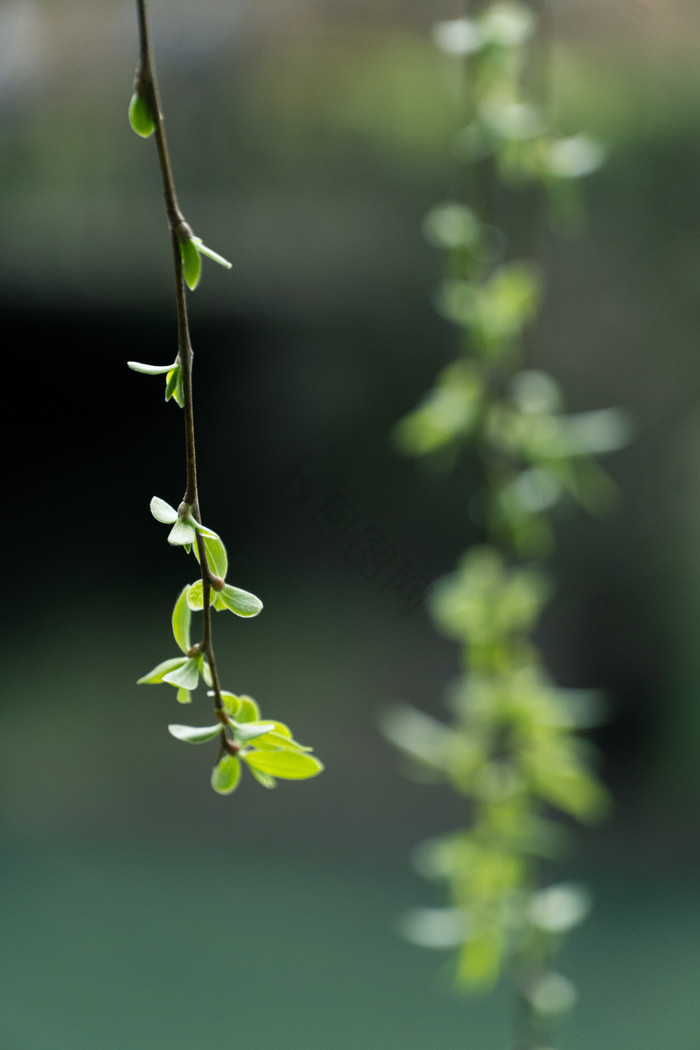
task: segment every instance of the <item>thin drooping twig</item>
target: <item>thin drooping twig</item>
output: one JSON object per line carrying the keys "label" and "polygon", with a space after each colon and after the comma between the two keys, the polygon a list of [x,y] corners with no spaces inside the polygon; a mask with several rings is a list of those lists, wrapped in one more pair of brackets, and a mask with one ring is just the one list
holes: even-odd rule
{"label": "thin drooping twig", "polygon": [[[194,355],[191,341],[183,264],[180,248],[181,243],[192,238],[192,229],[186,221],[178,203],[159,94],[147,13],[147,0],[136,0],[139,30],[140,56],[135,81],[135,91],[145,99],[152,116],[165,204],[171,235],[175,281],[178,341],[178,358],[182,379],[186,458],[186,486],[183,501],[192,511],[197,521],[202,521],[198,490],[192,376]],[[223,711],[224,707],[213,648],[210,597],[212,584],[216,579],[209,566],[205,546],[201,535],[197,532],[196,540],[202,578],[203,594],[203,637],[197,648],[207,656],[211,672],[216,711]]]}

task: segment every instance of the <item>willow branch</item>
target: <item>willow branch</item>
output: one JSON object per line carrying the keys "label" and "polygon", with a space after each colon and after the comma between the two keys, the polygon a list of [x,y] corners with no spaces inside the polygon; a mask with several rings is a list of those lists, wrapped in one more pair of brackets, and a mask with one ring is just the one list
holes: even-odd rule
{"label": "willow branch", "polygon": [[[175,281],[179,364],[182,378],[186,461],[186,486],[183,502],[191,507],[196,519],[202,521],[199,502],[195,440],[192,374],[194,357],[190,334],[185,282],[180,244],[192,238],[192,229],[186,221],[178,203],[158,87],[147,13],[147,0],[136,0],[140,50],[134,90],[146,100],[152,116],[166,211],[170,228]],[[214,576],[209,566],[204,543],[198,532],[196,539],[203,583],[203,635],[200,649],[207,657],[211,670],[216,709],[223,710],[223,705],[212,640],[210,595]]]}

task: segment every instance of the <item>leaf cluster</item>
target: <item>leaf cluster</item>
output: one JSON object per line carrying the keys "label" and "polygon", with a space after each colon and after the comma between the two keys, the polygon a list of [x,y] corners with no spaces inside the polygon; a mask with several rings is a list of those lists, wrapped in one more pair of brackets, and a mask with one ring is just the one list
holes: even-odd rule
{"label": "leaf cluster", "polygon": [[[300,780],[315,776],[323,770],[321,762],[310,754],[311,749],[297,742],[286,724],[275,720],[263,720],[255,700],[221,689],[212,642],[212,612],[229,611],[242,618],[256,617],[263,607],[259,597],[228,582],[228,553],[219,535],[200,522],[192,397],[192,351],[184,286],[194,291],[200,280],[202,255],[229,269],[232,264],[205,245],[186,222],[177,201],[156,84],[155,68],[151,51],[145,0],[137,0],[140,44],[140,58],[128,115],[132,129],[143,139],[155,134],[166,206],[174,249],[178,335],[178,353],[174,361],[164,366],[128,361],[129,368],[145,375],[165,375],[165,401],[174,400],[184,410],[187,482],[185,496],[177,508],[154,495],[149,508],[156,521],[170,526],[167,543],[194,554],[199,566],[198,578],[182,587],[171,616],[172,632],[180,654],[163,660],[139,680],[139,684],[165,684],[175,688],[178,702],[188,704],[202,679],[213,702],[216,724],[202,727],[173,724],[168,727],[173,738],[192,744],[217,740],[219,749],[210,781],[218,794],[230,794],[239,784],[242,764],[247,765],[256,780],[268,789],[274,787],[278,778]],[[202,627],[199,641],[192,641],[192,613],[201,613]]]}
{"label": "leaf cluster", "polygon": [[[537,190],[545,199],[560,201],[559,188],[596,168],[603,152],[583,136],[561,137],[532,97],[530,72],[538,27],[532,7],[517,0],[493,0],[478,16],[437,23],[433,36],[439,48],[464,62],[470,91],[467,121],[457,137],[458,155],[471,196],[438,204],[425,216],[424,234],[444,255],[444,276],[435,295],[436,310],[456,331],[459,354],[438,376],[423,401],[397,424],[393,435],[401,452],[448,465],[465,453],[477,458],[482,483],[469,502],[477,507],[484,541],[464,554],[454,571],[433,585],[428,608],[437,629],[460,645],[463,671],[449,688],[445,723],[404,704],[385,713],[383,732],[402,753],[412,775],[423,782],[445,782],[469,804],[469,826],[422,845],[416,854],[419,871],[446,884],[448,903],[443,909],[421,909],[407,918],[407,934],[420,944],[456,949],[457,981],[469,989],[492,987],[509,960],[514,961],[521,996],[528,1004],[534,1026],[573,1004],[573,987],[549,965],[563,933],[585,916],[589,902],[580,886],[541,887],[543,866],[559,855],[563,844],[562,817],[591,823],[606,815],[611,801],[596,771],[596,754],[582,733],[596,722],[600,707],[594,694],[556,687],[534,636],[554,586],[544,563],[554,544],[554,511],[568,497],[592,513],[607,509],[616,490],[596,456],[623,447],[631,437],[628,419],[616,409],[568,414],[560,385],[547,373],[526,366],[526,347],[543,302],[544,279],[532,259],[511,257],[508,230],[500,227],[493,203]],[[478,194],[487,179],[492,192]]]}

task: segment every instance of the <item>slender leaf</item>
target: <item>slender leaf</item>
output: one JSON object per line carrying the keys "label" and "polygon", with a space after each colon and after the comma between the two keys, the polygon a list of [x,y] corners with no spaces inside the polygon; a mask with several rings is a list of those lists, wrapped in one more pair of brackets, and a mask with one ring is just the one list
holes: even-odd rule
{"label": "slender leaf", "polygon": [[158,365],[151,365],[133,361],[128,361],[127,365],[130,369],[143,374],[152,375],[158,375],[172,372],[177,365],[169,364],[164,366]]}
{"label": "slender leaf", "polygon": [[198,251],[199,252],[225,268],[230,269],[232,268],[232,264],[226,259],[203,244],[201,238],[197,237],[192,237]]}
{"label": "slender leaf", "polygon": [[254,722],[250,722],[239,724],[232,719],[229,720],[234,730],[236,737],[242,742],[246,742],[251,741],[268,733],[272,727],[272,723],[266,722],[258,723]]}
{"label": "slender leaf", "polygon": [[178,381],[179,380],[181,371],[179,365],[175,364],[168,372],[166,382],[165,399],[167,403],[175,394]]}
{"label": "slender leaf", "polygon": [[259,748],[275,750],[284,749],[307,752],[314,749],[302,745],[293,739],[291,731],[287,726],[282,723],[276,722],[271,722],[272,728],[268,733],[255,739],[255,747]]}
{"label": "slender leaf", "polygon": [[179,740],[193,744],[203,743],[211,740],[220,735],[222,728],[221,723],[216,725],[207,727],[194,727],[177,724],[172,724],[168,725],[168,729],[172,736]]}
{"label": "slender leaf", "polygon": [[172,629],[175,640],[179,647],[184,653],[188,653],[191,647],[190,633],[191,615],[190,608],[188,604],[188,595],[189,587],[186,585],[181,592],[174,606],[172,617]]}
{"label": "slender leaf", "polygon": [[192,518],[191,522],[195,530],[205,538],[214,539],[218,539],[218,535],[212,530],[203,525]]}
{"label": "slender leaf", "polygon": [[[228,560],[225,547],[219,536],[213,533],[209,534],[203,533],[204,544],[209,567],[213,573],[223,579],[225,578],[228,567]],[[199,561],[199,550],[195,546],[195,555]],[[218,591],[212,600],[216,600],[218,605]],[[221,603],[221,607],[226,608],[226,606]]]}
{"label": "slender leaf", "polygon": [[178,368],[176,374],[176,384],[174,394],[173,396],[179,407],[184,408],[185,403],[184,382],[181,368]]}
{"label": "slender leaf", "polygon": [[251,767],[250,772],[261,785],[268,789],[273,789],[277,786],[276,781],[273,777],[259,771]]}
{"label": "slender leaf", "polygon": [[158,684],[164,682],[164,675],[182,666],[186,662],[186,658],[182,657],[177,657],[162,662],[154,668],[149,673],[138,680],[137,684]]}
{"label": "slender leaf", "polygon": [[223,543],[219,537],[208,537],[204,536],[205,548],[210,568],[220,578],[225,579],[228,567],[228,561],[226,549]]}
{"label": "slender leaf", "polygon": [[201,272],[201,261],[198,249],[193,239],[188,239],[179,243],[180,252],[182,261],[183,276],[186,284],[191,291],[195,290],[199,283]]}
{"label": "slender leaf", "polygon": [[307,779],[318,775],[324,768],[322,763],[317,759],[307,754],[286,750],[277,751],[249,751],[241,756],[251,768],[275,777],[285,779]]}

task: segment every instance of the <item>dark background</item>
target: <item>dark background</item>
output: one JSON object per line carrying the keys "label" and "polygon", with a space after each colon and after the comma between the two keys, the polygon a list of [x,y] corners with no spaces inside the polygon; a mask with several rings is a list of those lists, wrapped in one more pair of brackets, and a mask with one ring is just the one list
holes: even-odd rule
{"label": "dark background", "polygon": [[[458,825],[465,816],[448,792],[411,783],[376,728],[382,709],[399,698],[438,714],[458,654],[433,631],[422,608],[404,609],[391,574],[407,565],[427,582],[449,570],[469,537],[467,478],[426,471],[396,454],[389,433],[454,353],[453,333],[431,309],[441,259],[421,238],[421,218],[454,184],[450,140],[458,118],[455,70],[428,41],[431,21],[460,14],[435,3],[153,3],[153,20],[163,98],[181,203],[197,234],[234,263],[230,274],[210,264],[191,300],[202,504],[205,522],[224,535],[235,583],[262,596],[265,612],[255,621],[217,620],[217,651],[226,689],[250,693],[315,747],[328,768],[321,779],[264,793],[249,777],[230,800],[211,793],[207,750],[184,748],[166,734],[168,721],[207,719],[204,707],[176,708],[171,690],[135,687],[135,679],[172,653],[171,606],[192,567],[147,512],[153,493],[177,505],[184,485],[181,413],[162,401],[163,381],[129,372],[126,359],[167,363],[176,353],[169,248],[153,144],[138,141],[125,122],[137,46],[131,3],[9,2],[0,3],[0,281],[5,353],[6,536],[0,806],[4,882],[0,1032],[11,1050],[223,1046],[337,1048],[500,1047],[508,1029],[508,994],[476,1004],[451,996],[441,958],[403,944],[394,928],[404,908],[441,899],[410,872],[409,853],[421,838]],[[699,474],[700,106],[697,89],[698,11],[680,3],[562,3],[552,6],[551,97],[562,131],[596,134],[609,150],[606,166],[586,183],[588,226],[573,238],[541,230],[539,253],[548,273],[548,297],[531,362],[559,378],[573,411],[622,405],[636,423],[635,443],[606,462],[621,491],[618,508],[602,521],[564,510],[557,524],[556,593],[540,634],[550,667],[561,685],[603,688],[609,717],[594,737],[617,810],[605,827],[584,833],[557,876],[583,878],[594,888],[597,910],[567,945],[561,965],[580,985],[581,1002],[561,1033],[562,1050],[625,1046],[695,1050],[700,1026],[696,996],[700,786],[698,771]],[[375,578],[358,568],[357,543],[369,529],[394,557]],[[328,532],[328,511],[341,500],[349,526],[342,538]]]}

